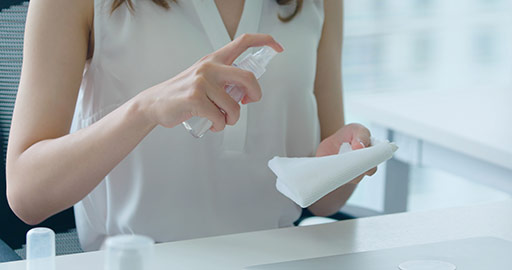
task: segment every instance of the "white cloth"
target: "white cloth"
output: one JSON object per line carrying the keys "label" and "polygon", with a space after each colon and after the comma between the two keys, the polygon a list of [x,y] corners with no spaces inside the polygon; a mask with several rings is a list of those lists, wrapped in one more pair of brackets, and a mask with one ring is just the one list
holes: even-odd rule
{"label": "white cloth", "polygon": [[371,146],[353,151],[349,143],[343,143],[341,147],[338,155],[333,155],[321,157],[288,158],[276,157],[269,161],[268,165],[277,176],[276,187],[280,192],[291,199],[299,205],[304,208],[309,206],[337,188],[349,182],[358,176],[381,163],[391,158],[393,154],[397,149],[396,145],[387,141],[382,142],[372,138]]}
{"label": "white cloth", "polygon": [[[244,115],[236,127],[228,127],[226,131],[218,133],[208,132],[202,139],[195,139],[180,125],[170,129],[157,127],[123,160],[106,177],[91,193],[75,206],[77,228],[83,250],[97,250],[107,236],[132,232],[149,236],[157,242],[163,242],[224,234],[291,226],[301,213],[297,205],[274,189],[274,175],[267,166],[268,160],[274,156],[310,156],[314,154],[319,142],[319,127],[316,101],[313,93],[316,69],[317,48],[323,26],[323,1],[305,1],[301,12],[288,23],[279,22],[277,15],[280,9],[275,0],[246,0],[236,36],[257,32],[270,34],[287,49],[273,58],[259,82],[263,92],[263,98],[260,102],[242,106]],[[72,132],[91,125],[145,89],[173,77],[193,64],[199,59],[229,42],[229,37],[213,0],[190,0],[170,1],[171,9],[167,11],[148,0],[133,0],[135,11],[131,12],[124,4],[110,14],[112,0],[95,0],[94,22],[95,32],[94,56],[86,68],[78,98]]]}

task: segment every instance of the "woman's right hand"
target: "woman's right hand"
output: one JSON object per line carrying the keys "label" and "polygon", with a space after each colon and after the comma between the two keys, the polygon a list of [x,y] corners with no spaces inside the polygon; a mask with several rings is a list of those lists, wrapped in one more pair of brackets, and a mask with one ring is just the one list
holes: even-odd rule
{"label": "woman's right hand", "polygon": [[243,89],[246,96],[242,99],[243,104],[259,101],[262,95],[260,87],[253,73],[232,66],[233,61],[247,49],[251,47],[269,46],[279,53],[283,51],[283,47],[269,35],[263,34],[244,34],[220,49],[204,57],[187,69],[176,76],[146,90],[136,97],[143,106],[146,117],[154,124],[161,125],[168,128],[173,127],[194,116],[207,118],[213,123],[211,131],[220,131],[224,129],[226,124],[233,125],[239,120],[240,105],[226,93],[224,88],[228,84],[234,84]]}

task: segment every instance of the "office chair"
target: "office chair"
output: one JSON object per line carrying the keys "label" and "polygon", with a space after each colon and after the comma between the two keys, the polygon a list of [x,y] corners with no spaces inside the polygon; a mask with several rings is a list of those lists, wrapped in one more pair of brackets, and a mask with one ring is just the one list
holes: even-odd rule
{"label": "office chair", "polygon": [[[19,220],[11,210],[7,202],[5,186],[5,158],[13,109],[20,78],[23,53],[23,44],[25,23],[28,6],[28,1],[12,0],[2,1],[0,8],[0,140],[1,152],[4,165],[1,175],[2,179],[0,185],[0,262],[24,258],[24,245],[26,232],[32,227]],[[38,225],[51,228],[56,232],[56,251],[57,255],[82,252],[76,232],[73,209],[69,208]],[[14,253],[13,248],[18,254]]]}

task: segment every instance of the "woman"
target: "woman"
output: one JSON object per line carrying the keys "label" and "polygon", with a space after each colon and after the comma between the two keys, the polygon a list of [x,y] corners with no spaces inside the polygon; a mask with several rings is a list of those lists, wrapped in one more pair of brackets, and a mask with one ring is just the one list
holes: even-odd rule
{"label": "woman", "polygon": [[[8,199],[12,209],[26,223],[35,224],[60,211],[74,205],[78,232],[83,250],[97,250],[106,236],[124,233],[145,234],[160,242],[222,234],[289,226],[300,216],[300,208],[275,190],[275,175],[265,165],[274,156],[320,156],[337,153],[342,142],[350,142],[355,149],[369,145],[370,132],[360,124],[344,125],[341,88],[342,1],[289,1],[272,1],[206,0],[169,2],[165,0],[98,0],[78,1],[56,0],[32,0],[28,12],[22,75],[14,113],[7,158]],[[278,52],[259,81],[249,72],[232,67],[233,61],[247,49],[259,46],[269,46]],[[309,208],[314,214],[326,216],[336,212],[346,201],[363,176],[327,195]],[[213,121],[212,132],[200,139],[194,139],[179,124],[193,116],[205,117]],[[225,84],[236,84],[246,92],[241,107],[223,91]],[[279,14],[290,9],[276,2],[291,2],[296,4],[290,14]],[[283,43],[285,50],[271,36]]]}

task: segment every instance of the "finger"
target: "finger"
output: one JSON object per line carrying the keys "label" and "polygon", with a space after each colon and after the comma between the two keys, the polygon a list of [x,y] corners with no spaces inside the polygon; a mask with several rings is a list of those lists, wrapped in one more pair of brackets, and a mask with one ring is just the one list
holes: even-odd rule
{"label": "finger", "polygon": [[216,57],[222,62],[227,65],[231,65],[235,59],[239,57],[246,50],[251,47],[255,47],[268,46],[272,47],[276,52],[282,52],[284,49],[278,42],[273,39],[273,37],[267,34],[244,34],[234,40],[212,54]]}
{"label": "finger", "polygon": [[316,156],[318,157],[332,155],[338,154],[340,149],[340,145],[337,141],[333,136],[330,136],[322,141],[319,145],[317,149]]}
{"label": "finger", "polygon": [[363,139],[362,139],[358,137],[354,137],[351,142],[351,146],[353,150],[362,149],[368,146],[369,144],[364,143]]}
{"label": "finger", "polygon": [[359,184],[362,180],[364,177],[364,175],[360,176],[359,176],[350,181],[349,183],[354,184]]}
{"label": "finger", "polygon": [[226,124],[226,118],[225,116],[215,104],[215,103],[206,96],[204,96],[204,98],[199,107],[197,116],[206,118],[212,122],[212,126],[210,129],[213,131],[220,131],[224,129]]}
{"label": "finger", "polygon": [[370,176],[374,175],[376,173],[377,169],[377,167],[375,167],[371,169],[364,173],[365,175]]}
{"label": "finger", "polygon": [[218,86],[210,84],[210,86],[206,93],[209,99],[215,104],[217,108],[223,110],[225,117],[225,123],[230,125],[234,125],[238,121],[240,114],[240,106],[230,95],[226,93],[225,89]]}
{"label": "finger", "polygon": [[369,130],[363,126],[361,126],[361,128],[355,130],[352,137],[351,145],[353,150],[360,149],[367,147],[371,145],[371,138]]}
{"label": "finger", "polygon": [[231,66],[227,66],[219,66],[216,73],[217,77],[216,79],[219,84],[222,85],[232,84],[236,85],[244,91],[244,95],[248,98],[243,99],[245,105],[246,104],[251,102],[255,102],[260,100],[262,96],[261,88],[256,78],[252,72]]}

